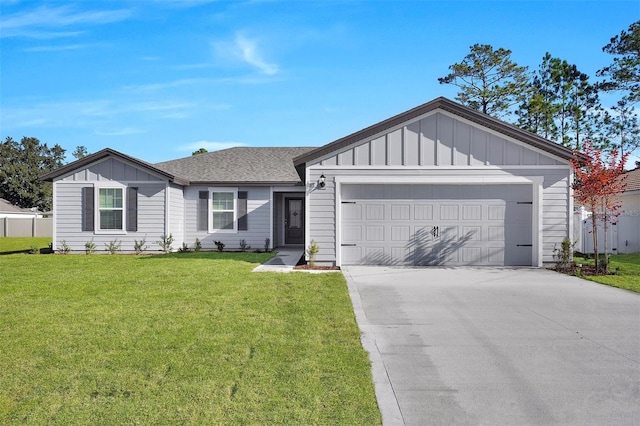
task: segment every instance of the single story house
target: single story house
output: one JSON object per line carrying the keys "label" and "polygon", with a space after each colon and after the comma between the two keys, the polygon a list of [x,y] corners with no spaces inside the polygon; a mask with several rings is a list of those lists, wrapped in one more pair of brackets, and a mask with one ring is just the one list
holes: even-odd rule
{"label": "single story house", "polygon": [[215,241],[222,241],[229,250],[239,249],[241,239],[253,249],[282,246],[308,247],[312,240],[319,244],[318,263],[341,265],[359,264],[410,265],[515,265],[538,266],[553,261],[553,250],[566,237],[573,238],[573,213],[571,151],[543,138],[441,97],[320,147],[278,148],[239,147],[153,164],[107,148],[44,175],[42,179],[53,182],[54,222],[54,248],[64,241],[73,250],[82,251],[86,242],[92,241],[99,247],[117,238],[124,250],[133,250],[134,241],[145,239],[154,251],[163,235],[173,234],[175,249],[185,243],[192,248],[198,238],[205,249],[215,249]]}

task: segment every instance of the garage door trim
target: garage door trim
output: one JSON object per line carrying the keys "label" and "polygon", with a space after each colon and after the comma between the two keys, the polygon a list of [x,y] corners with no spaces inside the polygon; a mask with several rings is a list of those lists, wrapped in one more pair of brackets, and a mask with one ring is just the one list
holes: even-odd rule
{"label": "garage door trim", "polygon": [[500,185],[515,184],[532,185],[532,219],[533,217],[532,230],[533,237],[532,244],[532,266],[542,267],[542,217],[542,191],[543,177],[539,176],[488,176],[480,174],[462,176],[451,176],[443,177],[439,176],[407,177],[374,175],[376,176],[338,176],[334,177],[335,185],[335,202],[336,262],[336,266],[342,266],[342,195],[342,184],[402,184],[445,185]]}

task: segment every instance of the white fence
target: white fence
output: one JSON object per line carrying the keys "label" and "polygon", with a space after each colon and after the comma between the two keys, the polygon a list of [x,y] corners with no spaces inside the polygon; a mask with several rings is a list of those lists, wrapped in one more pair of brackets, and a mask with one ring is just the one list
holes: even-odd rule
{"label": "white fence", "polygon": [[53,219],[31,216],[22,218],[10,217],[0,218],[0,237],[52,237],[53,233]]}
{"label": "white fence", "polygon": [[[631,253],[640,253],[640,212],[634,211],[623,214],[615,219],[614,222],[607,225],[607,252],[624,254]],[[580,221],[580,232],[574,238],[579,236],[578,244],[576,246],[576,250],[586,253],[592,254],[594,250],[593,243],[593,230],[591,218],[589,217]],[[602,221],[598,221],[598,251],[604,254],[604,227]],[[576,221],[580,217],[576,215]]]}

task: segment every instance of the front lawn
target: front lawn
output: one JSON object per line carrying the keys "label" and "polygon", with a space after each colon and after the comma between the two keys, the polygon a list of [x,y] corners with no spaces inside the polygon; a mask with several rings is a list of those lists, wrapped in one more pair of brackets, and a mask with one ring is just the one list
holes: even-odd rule
{"label": "front lawn", "polygon": [[27,252],[35,248],[35,249],[40,250],[44,248],[48,248],[50,243],[52,242],[52,238],[48,237],[0,237],[0,254],[5,254],[23,252]]}
{"label": "front lawn", "polygon": [[239,253],[191,253],[148,256],[120,255],[5,255],[0,260],[0,424],[348,424],[369,425],[382,423],[375,398],[368,358],[362,344],[342,274],[252,273],[252,269],[271,254]]}
{"label": "front lawn", "polygon": [[[592,276],[584,276],[584,278],[600,283],[629,290],[640,293],[640,253],[634,254],[625,254],[611,255],[609,267],[610,271],[617,271],[616,275]],[[578,263],[594,265],[594,259],[587,259],[577,256],[574,260]]]}

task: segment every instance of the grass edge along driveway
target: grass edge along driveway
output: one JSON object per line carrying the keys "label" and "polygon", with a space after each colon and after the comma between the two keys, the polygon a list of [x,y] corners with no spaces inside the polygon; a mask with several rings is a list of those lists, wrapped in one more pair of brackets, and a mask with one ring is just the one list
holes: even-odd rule
{"label": "grass edge along driveway", "polygon": [[249,272],[271,254],[199,253],[146,256],[118,255],[6,255],[0,257],[0,385],[0,424],[66,424],[381,424],[368,357],[363,348],[344,279],[341,274],[257,273]]}

